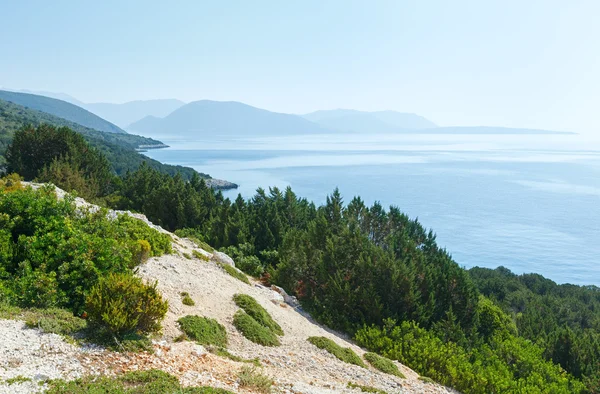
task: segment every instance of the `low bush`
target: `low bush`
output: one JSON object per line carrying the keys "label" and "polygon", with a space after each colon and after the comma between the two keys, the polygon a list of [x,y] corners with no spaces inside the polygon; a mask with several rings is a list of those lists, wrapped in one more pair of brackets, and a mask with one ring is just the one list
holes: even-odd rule
{"label": "low bush", "polygon": [[279,324],[275,322],[268,312],[252,297],[246,294],[235,294],[233,299],[237,306],[241,308],[256,321],[263,326],[269,329],[274,333],[281,336],[285,334]]}
{"label": "low bush", "polygon": [[214,248],[213,248],[205,242],[203,241],[203,237],[200,231],[190,228],[185,228],[181,229],[175,230],[175,234],[180,237],[189,239],[197,245],[197,246],[210,253],[214,253]]}
{"label": "low bush", "polygon": [[179,319],[178,322],[183,332],[191,339],[202,345],[213,345],[223,347],[227,347],[227,333],[225,328],[214,319],[198,316],[189,315]]}
{"label": "low bush", "polygon": [[87,324],[84,319],[74,316],[72,312],[62,309],[57,308],[39,309],[25,309],[4,303],[0,303],[0,319],[23,320],[28,328],[36,328],[48,333],[53,333],[66,336],[72,336],[84,330]]}
{"label": "low bush", "polygon": [[400,377],[405,379],[405,377],[399,369],[397,365],[391,360],[387,358],[381,356],[374,353],[369,352],[364,354],[364,358],[375,368],[382,372]]}
{"label": "low bush", "polygon": [[350,382],[349,381],[347,387],[352,388],[356,388],[361,390],[361,392],[369,393],[384,394],[388,394],[384,391],[371,386],[361,385]]}
{"label": "low bush", "polygon": [[238,362],[251,363],[257,366],[261,365],[259,358],[250,359],[246,359],[238,356],[231,353],[226,349],[221,347],[209,346],[207,350],[213,354],[218,355],[216,356],[222,357]]}
{"label": "low bush", "polygon": [[132,261],[135,266],[139,265],[147,261],[150,256],[151,252],[151,246],[149,242],[144,239],[135,241],[132,246]]}
{"label": "low bush", "polygon": [[183,292],[180,294],[182,297],[182,303],[185,305],[189,306],[193,306],[196,304],[187,292]]}
{"label": "low bush", "polygon": [[325,350],[333,355],[340,360],[347,363],[356,365],[361,367],[366,368],[366,366],[360,357],[351,349],[342,347],[337,344],[332,340],[328,338],[324,337],[309,337],[308,341],[319,348]]}
{"label": "low bush", "polygon": [[141,279],[128,274],[110,274],[91,289],[86,299],[86,309],[90,323],[97,326],[118,337],[122,337],[124,334],[138,331],[144,333],[160,330],[160,323],[164,317],[168,308],[168,302],[163,300],[156,287],[156,283],[152,284],[145,284]]}
{"label": "low bush", "polygon": [[113,377],[101,376],[88,376],[71,381],[59,380],[53,380],[48,382],[48,387],[47,394],[85,394],[89,393],[100,394],[162,394],[166,393],[189,394],[233,394],[223,389],[208,387],[181,387],[178,378],[163,371],[159,370],[148,370],[146,371],[139,371],[129,372],[122,375]]}
{"label": "low bush", "polygon": [[275,334],[268,328],[260,324],[252,317],[240,309],[234,316],[233,323],[236,328],[248,339],[253,342],[265,346],[279,346],[280,342],[276,334]]}
{"label": "low bush", "polygon": [[226,272],[230,275],[239,280],[247,284],[250,284],[250,282],[245,274],[238,270],[236,268],[226,264],[221,264],[221,265]]}
{"label": "low bush", "polygon": [[245,388],[256,391],[262,393],[268,393],[271,391],[271,387],[273,383],[272,379],[262,374],[258,371],[256,367],[243,366],[238,376],[239,386]]}

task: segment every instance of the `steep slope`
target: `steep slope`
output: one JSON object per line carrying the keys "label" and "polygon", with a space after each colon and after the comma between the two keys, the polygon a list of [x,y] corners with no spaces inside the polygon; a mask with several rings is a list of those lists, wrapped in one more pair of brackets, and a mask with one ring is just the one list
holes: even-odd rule
{"label": "steep slope", "polygon": [[318,111],[304,115],[303,117],[320,125],[337,130],[366,133],[379,133],[396,132],[404,130],[415,130],[433,128],[437,127],[434,123],[418,115],[391,111],[366,112],[362,111],[342,109],[336,110],[326,110]]}
{"label": "steep slope", "polygon": [[[180,238],[153,225],[142,215],[132,215],[138,219],[172,237],[174,254],[151,258],[139,268],[138,275],[147,281],[155,282],[169,305],[162,336],[153,342],[154,353],[118,353],[97,347],[79,347],[68,344],[58,336],[25,329],[25,323],[0,319],[0,359],[7,360],[0,369],[0,392],[21,393],[37,392],[44,389],[43,381],[49,378],[73,379],[80,376],[113,375],[135,370],[160,369],[176,376],[183,386],[209,385],[241,393],[254,392],[239,385],[238,373],[242,367],[249,364],[210,353],[207,349],[188,340],[174,340],[181,335],[177,320],[185,315],[198,315],[215,319],[226,328],[228,339],[227,350],[234,355],[248,359],[259,358],[261,372],[274,381],[273,392],[317,394],[334,393],[360,393],[359,389],[347,387],[348,382],[373,387],[387,392],[416,393],[450,393],[454,391],[420,380],[418,375],[407,367],[395,362],[406,378],[401,378],[380,372],[371,367],[363,368],[342,362],[324,350],[319,349],[306,341],[309,336],[324,336],[344,347],[350,347],[361,357],[365,352],[339,334],[317,324],[300,309],[284,303],[278,293],[252,280],[251,284],[244,283],[228,275],[217,261],[216,256],[185,238]],[[243,337],[231,323],[238,308],[232,300],[233,294],[249,294],[282,326],[281,347],[267,347],[255,344]],[[98,207],[76,198],[76,205],[97,212]],[[194,306],[184,305],[181,298],[183,290],[196,302]],[[110,217],[128,213],[120,211],[108,211]],[[67,194],[56,188],[59,198]],[[191,259],[190,255],[206,257]],[[19,377],[16,384],[8,382]]]}
{"label": "steep slope", "polygon": [[222,102],[203,100],[190,103],[178,109],[164,118],[147,117],[130,125],[128,129],[144,135],[175,135],[199,138],[266,136],[319,133],[328,131],[322,127],[299,116],[268,111],[237,102]]}
{"label": "steep slope", "polygon": [[6,91],[0,90],[0,99],[32,109],[44,112],[76,123],[89,128],[104,132],[126,134],[126,132],[115,125],[80,107],[64,101],[44,96]]}
{"label": "steep slope", "polygon": [[95,103],[83,104],[82,106],[93,113],[125,129],[131,124],[147,116],[153,116],[161,118],[168,115],[185,104],[184,102],[174,99],[160,99],[156,100],[145,100],[133,101],[120,104],[108,103]]}

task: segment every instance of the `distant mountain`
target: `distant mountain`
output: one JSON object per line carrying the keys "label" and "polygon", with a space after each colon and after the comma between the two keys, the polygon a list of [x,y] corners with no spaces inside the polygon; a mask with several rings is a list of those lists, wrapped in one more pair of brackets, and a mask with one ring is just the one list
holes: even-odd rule
{"label": "distant mountain", "polygon": [[322,133],[329,131],[324,128],[300,116],[273,112],[257,108],[238,102],[223,102],[203,100],[185,105],[164,118],[159,118],[150,116],[130,125],[128,129],[144,135],[153,136],[165,136],[172,134],[191,136],[198,138],[262,136]]}
{"label": "distant mountain", "polygon": [[24,93],[36,95],[43,96],[60,100],[82,107],[83,107],[84,103],[74,97],[69,95],[65,93],[57,92],[39,91],[35,91],[24,89],[12,89],[4,87],[0,87],[0,90],[10,91],[11,92]]}
{"label": "distant mountain", "polygon": [[327,110],[317,111],[302,116],[306,119],[319,124],[324,127],[341,131],[345,131],[365,133],[387,133],[396,132],[404,130],[416,130],[434,128],[438,126],[434,123],[418,115],[414,114],[391,111],[385,111],[367,112],[354,110],[340,109],[335,110]]}
{"label": "distant mountain", "polygon": [[127,129],[129,125],[147,116],[164,117],[186,104],[182,101],[174,99],[159,99],[157,100],[144,100],[128,102],[120,104],[108,103],[96,103],[82,104],[83,107],[95,114],[119,126],[124,129]]}
{"label": "distant mountain", "polygon": [[52,98],[44,96],[14,92],[0,90],[0,99],[29,108],[50,114],[70,121],[89,128],[104,132],[127,134],[124,130],[92,113],[80,107],[62,100]]}

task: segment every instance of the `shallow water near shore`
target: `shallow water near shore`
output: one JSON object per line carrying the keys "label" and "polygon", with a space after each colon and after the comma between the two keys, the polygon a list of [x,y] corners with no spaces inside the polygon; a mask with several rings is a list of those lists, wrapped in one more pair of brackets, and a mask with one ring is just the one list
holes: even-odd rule
{"label": "shallow water near shore", "polygon": [[359,194],[368,204],[379,200],[384,206],[395,205],[436,232],[439,244],[446,247],[462,267],[482,266],[493,268],[502,265],[517,273],[535,272],[561,283],[589,284],[600,285],[600,145],[600,141],[576,135],[496,136],[460,135],[350,135],[300,136],[236,140],[191,141],[166,137],[158,138],[171,148],[150,151],[144,154],[166,163],[189,166],[215,177],[240,184],[239,189],[224,192],[232,199],[239,193],[250,198],[258,187],[276,186],[282,188],[291,185],[296,194],[320,204],[337,186],[347,202]]}

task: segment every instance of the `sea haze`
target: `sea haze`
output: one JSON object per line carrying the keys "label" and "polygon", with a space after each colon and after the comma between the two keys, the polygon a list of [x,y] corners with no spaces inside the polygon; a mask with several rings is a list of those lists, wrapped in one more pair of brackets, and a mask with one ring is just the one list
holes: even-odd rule
{"label": "sea haze", "polygon": [[239,193],[250,198],[257,188],[275,186],[282,188],[291,185],[296,194],[321,204],[336,186],[348,202],[358,194],[369,204],[377,200],[386,206],[395,205],[436,232],[439,244],[447,248],[459,264],[466,267],[479,266],[493,268],[502,265],[517,273],[535,272],[561,283],[589,284],[600,285],[600,143],[577,135],[519,136],[428,135],[335,135],[303,136],[261,139],[196,141],[162,138],[171,148],[147,152],[149,156],[166,163],[184,165],[239,184],[240,189],[226,192],[226,196],[233,198]]}

